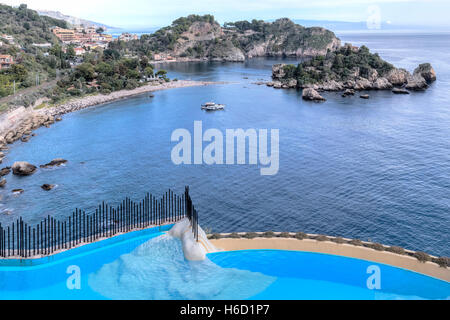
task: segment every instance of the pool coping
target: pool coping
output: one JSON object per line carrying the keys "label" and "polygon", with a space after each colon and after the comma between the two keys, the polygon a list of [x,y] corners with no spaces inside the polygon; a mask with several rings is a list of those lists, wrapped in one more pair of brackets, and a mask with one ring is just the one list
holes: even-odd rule
{"label": "pool coping", "polygon": [[264,250],[279,250],[296,251],[318,253],[354,258],[383,264],[411,271],[435,278],[443,281],[450,282],[450,272],[449,268],[444,268],[432,262],[419,262],[416,258],[406,255],[402,255],[385,251],[378,251],[371,248],[356,246],[349,244],[341,244],[329,241],[321,241],[310,239],[305,239],[301,240],[293,238],[269,238],[257,237],[252,239],[232,238],[210,239],[211,243],[215,246],[225,251]]}

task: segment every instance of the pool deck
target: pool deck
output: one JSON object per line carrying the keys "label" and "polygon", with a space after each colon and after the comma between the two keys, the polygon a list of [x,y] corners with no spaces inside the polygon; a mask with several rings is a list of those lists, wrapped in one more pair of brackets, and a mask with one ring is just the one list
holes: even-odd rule
{"label": "pool deck", "polygon": [[370,248],[348,244],[340,244],[329,241],[320,241],[309,239],[300,240],[292,238],[257,238],[251,239],[246,239],[240,238],[236,239],[230,238],[225,238],[210,240],[213,245],[226,251],[253,250],[269,249],[282,250],[298,251],[329,254],[371,261],[405,269],[446,281],[450,283],[450,269],[441,267],[435,263],[431,262],[420,262],[414,257],[392,253],[385,251],[379,251]]}

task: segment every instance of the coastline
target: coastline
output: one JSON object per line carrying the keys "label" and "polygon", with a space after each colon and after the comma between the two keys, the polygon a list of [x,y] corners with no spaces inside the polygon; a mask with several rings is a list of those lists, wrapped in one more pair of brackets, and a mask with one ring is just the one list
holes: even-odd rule
{"label": "coastline", "polygon": [[253,239],[236,239],[232,238],[210,239],[211,243],[216,247],[228,251],[257,250],[281,250],[307,252],[335,255],[380,263],[404,269],[432,277],[443,281],[450,282],[450,269],[441,267],[437,264],[429,261],[425,262],[421,262],[414,257],[394,253],[385,251],[380,251],[370,248],[343,243],[337,243],[330,241],[320,241],[311,239],[279,238],[274,237],[270,238],[257,237]]}
{"label": "coastline", "polygon": [[116,91],[106,95],[100,94],[75,98],[59,105],[38,109],[20,107],[0,115],[0,164],[5,156],[3,152],[9,149],[6,146],[20,140],[27,143],[33,135],[33,131],[43,126],[49,127],[54,123],[62,120],[61,116],[65,114],[77,111],[91,107],[116,101],[151,92],[164,90],[197,86],[204,86],[224,83],[222,82],[196,81],[191,80],[177,80],[179,81],[160,82],[149,84],[130,90],[124,90]]}
{"label": "coastline", "polygon": [[150,84],[130,90],[124,90],[116,91],[106,95],[101,94],[90,96],[86,96],[78,99],[72,100],[66,103],[50,108],[41,109],[45,113],[52,116],[57,116],[94,106],[124,99],[150,92],[154,92],[163,90],[199,86],[204,86],[216,84],[220,84],[223,82],[196,81],[191,80],[176,80],[178,81],[162,82],[158,82],[158,84]]}

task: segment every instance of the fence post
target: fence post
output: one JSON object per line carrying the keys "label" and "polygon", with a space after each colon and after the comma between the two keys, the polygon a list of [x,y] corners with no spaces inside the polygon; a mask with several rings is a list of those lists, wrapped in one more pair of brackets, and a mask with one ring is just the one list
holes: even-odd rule
{"label": "fence post", "polygon": [[170,188],[159,200],[150,193],[146,193],[143,199],[138,202],[133,202],[130,198],[126,198],[116,207],[110,206],[103,201],[92,214],[88,214],[84,211],[77,208],[63,221],[55,219],[49,215],[33,226],[29,225],[20,217],[10,225],[4,227],[0,222],[0,257],[4,258],[14,256],[25,258],[41,255],[50,255],[57,251],[74,247],[82,243],[91,243],[100,238],[111,237],[119,233],[129,232],[138,229],[144,229],[150,226],[160,226],[166,223],[176,222],[185,217],[189,218],[195,238],[198,242],[198,214],[193,206],[189,193],[189,187],[186,185],[184,193],[178,196]]}

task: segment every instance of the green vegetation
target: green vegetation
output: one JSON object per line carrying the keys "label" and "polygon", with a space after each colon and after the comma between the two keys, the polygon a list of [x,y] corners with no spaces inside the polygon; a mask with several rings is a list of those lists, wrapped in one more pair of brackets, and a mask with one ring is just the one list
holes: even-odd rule
{"label": "green vegetation", "polygon": [[154,34],[150,35],[144,35],[141,39],[141,43],[147,43],[149,50],[156,52],[162,52],[168,50],[173,50],[177,41],[180,39],[183,33],[188,31],[192,24],[196,22],[202,22],[219,25],[214,18],[214,16],[210,15],[190,15],[187,17],[182,17],[172,22],[172,25],[158,30]]}
{"label": "green vegetation", "polygon": [[386,249],[386,251],[402,255],[406,253],[404,248],[403,248],[396,246],[391,246]]}
{"label": "green vegetation", "polygon": [[[0,49],[0,54],[12,56],[16,63],[9,68],[5,68],[0,71],[0,98],[12,94],[14,90],[14,81],[18,90],[33,86],[37,83],[43,83],[50,80],[55,79],[60,70],[65,70],[70,68],[70,60],[74,57],[69,54],[64,53],[58,43],[58,40],[49,29],[54,26],[66,27],[66,22],[54,19],[49,17],[39,16],[35,11],[27,9],[26,5],[22,5],[17,8],[4,5],[0,5],[0,36],[4,34],[8,36],[12,36],[14,40],[0,39],[4,44]],[[53,46],[50,49],[37,47],[33,44],[42,44],[47,42]]]}
{"label": "green vegetation", "polygon": [[450,258],[446,257],[441,257],[437,258],[433,258],[432,261],[437,264],[441,267],[444,268],[448,268],[450,265]]}
{"label": "green vegetation", "polygon": [[[0,35],[5,34],[14,38],[11,42],[1,39],[4,45],[0,47],[0,53],[12,56],[15,63],[8,68],[0,69],[0,98],[13,94],[15,85],[16,92],[21,92],[20,96],[7,102],[5,107],[23,105],[27,107],[35,103],[39,98],[46,97],[50,99],[52,103],[59,103],[71,98],[91,94],[102,93],[106,94],[117,90],[128,89],[133,89],[144,84],[151,78],[155,76],[164,81],[169,81],[166,70],[156,71],[149,63],[151,52],[145,51],[143,47],[128,45],[121,41],[113,42],[107,50],[97,49],[86,53],[82,59],[76,57],[74,47],[70,45],[64,47],[51,31],[54,26],[67,28],[67,22],[43,16],[23,5],[17,8],[0,4]],[[53,85],[42,86],[35,90],[20,90],[48,83]],[[38,47],[33,44],[49,43],[50,47],[46,48]],[[180,20],[177,24],[181,25],[187,23]],[[96,32],[103,33],[104,29],[100,28]]]}
{"label": "green vegetation", "polygon": [[258,236],[258,234],[254,232],[249,232],[245,234],[244,233],[243,238],[252,239],[257,238]]}
{"label": "green vegetation", "polygon": [[316,237],[315,240],[322,242],[325,241],[329,241],[329,238],[323,235],[320,235]]}
{"label": "green vegetation", "polygon": [[386,249],[382,244],[376,243],[371,243],[366,246],[368,247],[378,251],[384,251]]}
{"label": "green vegetation", "polygon": [[342,244],[346,242],[342,237],[334,237],[330,239],[333,243],[334,242],[338,244]]}
{"label": "green vegetation", "polygon": [[36,11],[28,9],[26,5],[22,4],[17,9],[6,5],[0,4],[0,34],[12,35],[17,43],[27,49],[31,49],[33,43],[57,43],[57,39],[51,32],[50,28],[54,26],[58,26],[62,28],[66,28],[67,24],[65,21],[59,20],[44,16],[40,16]]}
{"label": "green vegetation", "polygon": [[431,261],[431,258],[427,253],[418,251],[419,252],[415,252],[413,255],[416,259],[423,263],[430,261]]}
{"label": "green vegetation", "polygon": [[[276,39],[283,39],[282,45],[274,44],[272,48],[273,51],[294,51],[300,46],[316,49],[324,49],[335,37],[334,33],[325,29],[316,27],[310,28],[306,28],[293,22],[286,18],[276,20],[272,23],[266,22],[262,20],[252,20],[252,22],[244,21],[240,21],[232,23],[225,23],[225,28],[231,30],[235,30],[241,33],[248,31],[254,31],[248,37],[239,37],[239,46],[246,51],[250,49],[255,43]],[[277,43],[280,41],[274,41]]]}
{"label": "green vegetation", "polygon": [[355,246],[363,246],[363,242],[361,240],[357,239],[353,239],[348,242],[348,243]]}
{"label": "green vegetation", "polygon": [[289,232],[283,232],[279,234],[279,237],[282,238],[290,238],[291,236]]}
{"label": "green vegetation", "polygon": [[234,232],[235,233],[231,233],[229,236],[228,234],[228,238],[237,239],[241,237],[238,233]]}
{"label": "green vegetation", "polygon": [[[11,95],[15,90],[21,94],[17,99],[6,98],[1,101],[9,106],[24,105],[33,105],[39,98],[46,97],[53,103],[58,103],[67,99],[87,94],[108,93],[118,90],[135,88],[144,84],[153,76],[162,81],[169,81],[166,70],[156,70],[148,63],[158,54],[196,58],[225,59],[243,59],[244,55],[263,43],[267,43],[271,54],[279,55],[288,52],[296,52],[299,48],[314,49],[324,49],[336,39],[334,33],[321,28],[305,28],[295,24],[288,19],[280,19],[272,23],[268,23],[261,20],[241,21],[226,24],[223,28],[217,23],[212,15],[191,15],[177,19],[170,26],[163,28],[152,34],[143,36],[138,40],[111,42],[106,50],[98,49],[90,50],[82,57],[77,57],[73,46],[63,45],[51,31],[52,27],[68,28],[67,22],[43,16],[23,5],[16,8],[0,4],[0,35],[5,34],[13,37],[14,41],[2,40],[4,45],[0,47],[0,53],[12,56],[15,64],[0,71],[0,98]],[[36,46],[36,44],[48,44],[48,47]],[[104,29],[100,28],[96,32],[103,33]]]}
{"label": "green vegetation", "polygon": [[87,94],[100,93],[107,94],[116,91],[125,89],[129,90],[134,89],[146,83],[148,77],[155,76],[162,80],[169,81],[166,76],[167,72],[164,70],[159,70],[155,75],[153,66],[149,64],[149,60],[145,57],[125,58],[112,52],[106,51],[99,51],[89,54],[85,57],[85,62],[75,67],[69,75],[58,81],[57,86],[48,95],[54,104],[68,97],[81,96]]}
{"label": "green vegetation", "polygon": [[275,236],[274,232],[270,231],[268,231],[264,233],[263,236],[265,238],[270,238],[275,237]]}
{"label": "green vegetation", "polygon": [[[176,20],[169,26],[161,29],[150,35],[143,35],[140,40],[112,44],[118,51],[150,56],[154,53],[164,53],[181,57],[218,59],[226,57],[237,48],[244,54],[248,53],[260,44],[267,43],[269,55],[295,54],[300,47],[310,51],[313,56],[315,50],[325,51],[336,38],[333,32],[320,28],[306,28],[296,24],[287,18],[277,20],[271,23],[260,20],[229,22],[222,27],[217,23],[212,15],[191,15]],[[194,23],[201,23],[196,29],[191,28]],[[187,41],[188,45],[184,45]]]}
{"label": "green vegetation", "polygon": [[[187,37],[181,35],[186,32],[187,32],[194,22],[201,22],[214,24],[219,27],[219,24],[214,20],[214,16],[210,15],[206,15],[202,16],[198,15],[190,15],[187,17],[182,17],[172,22],[170,26],[165,27],[158,30],[155,33],[151,34],[142,35],[140,39],[127,42],[121,41],[117,41],[110,43],[109,49],[115,50],[121,54],[125,54],[144,55],[148,57],[152,57],[154,53],[163,52],[170,50],[174,50],[177,41],[181,39],[187,39]],[[194,51],[187,53],[185,56],[195,55],[195,50],[202,48],[193,48]]]}
{"label": "green vegetation", "polygon": [[354,74],[356,70],[359,70],[359,77],[368,78],[373,70],[377,71],[378,75],[384,75],[394,68],[394,66],[380,58],[378,54],[372,54],[367,47],[363,46],[358,49],[355,49],[349,46],[345,46],[333,52],[329,51],[325,56],[318,56],[301,63],[296,66],[292,65],[286,65],[283,70],[285,74],[284,79],[296,79],[300,85],[319,83],[331,80],[341,81],[350,79]]}
{"label": "green vegetation", "polygon": [[307,234],[306,234],[302,232],[298,232],[295,234],[295,238],[299,240],[302,240],[307,238],[308,237]]}

